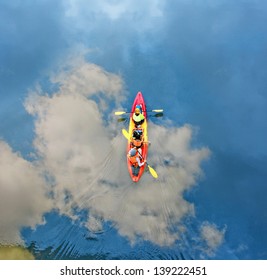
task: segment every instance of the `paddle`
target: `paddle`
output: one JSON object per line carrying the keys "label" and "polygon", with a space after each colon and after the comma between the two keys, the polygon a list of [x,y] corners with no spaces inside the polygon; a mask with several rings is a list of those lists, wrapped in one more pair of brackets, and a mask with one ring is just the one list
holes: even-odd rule
{"label": "paddle", "polygon": [[158,175],[156,171],[146,162],[149,169],[150,173],[153,177],[157,179],[158,177]]}
{"label": "paddle", "polygon": [[122,129],[122,133],[127,140],[130,140],[130,136],[127,130],[126,129]]}
{"label": "paddle", "polygon": [[116,121],[121,122],[125,122],[129,119],[123,117],[121,118],[120,118]]}
{"label": "paddle", "polygon": [[159,117],[163,117],[163,113],[157,113],[151,117],[157,117],[155,118]]}
{"label": "paddle", "polygon": [[[120,115],[134,113],[132,112],[121,111],[117,111],[113,114],[118,115]],[[146,112],[154,112],[159,113],[163,112],[163,109],[154,109],[150,111],[143,111]]]}
{"label": "paddle", "polygon": [[[156,171],[146,162],[146,163],[151,175],[155,178],[158,178],[158,175]],[[129,133],[125,130],[127,129],[122,129],[122,133],[125,137],[128,141],[130,138]],[[138,150],[137,150],[140,156],[141,156],[141,155]]]}

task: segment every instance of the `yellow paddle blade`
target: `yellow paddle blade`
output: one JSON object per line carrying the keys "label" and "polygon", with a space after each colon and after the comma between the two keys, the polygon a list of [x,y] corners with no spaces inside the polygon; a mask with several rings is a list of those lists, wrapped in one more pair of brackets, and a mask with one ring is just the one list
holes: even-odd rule
{"label": "yellow paddle blade", "polygon": [[156,113],[163,112],[163,109],[153,109],[152,112],[158,112]]}
{"label": "yellow paddle blade", "polygon": [[147,165],[151,174],[154,178],[158,178],[158,175],[156,171],[149,165]]}
{"label": "yellow paddle blade", "polygon": [[122,133],[127,140],[131,139],[130,138],[129,134],[126,129],[122,129]]}
{"label": "yellow paddle blade", "polygon": [[113,114],[118,115],[122,115],[128,113],[124,111],[117,111]]}

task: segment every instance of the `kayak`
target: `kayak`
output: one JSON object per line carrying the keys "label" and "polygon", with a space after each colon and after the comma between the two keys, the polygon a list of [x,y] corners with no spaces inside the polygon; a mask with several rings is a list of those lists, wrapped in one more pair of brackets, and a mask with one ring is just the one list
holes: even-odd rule
{"label": "kayak", "polygon": [[[146,168],[147,168],[151,175],[156,179],[158,178],[158,174],[152,166],[147,163],[148,145],[151,143],[148,141],[147,122],[147,111],[145,102],[142,93],[138,92],[134,100],[132,107],[131,112],[123,111],[117,111],[113,113],[117,116],[126,114],[130,114],[129,123],[129,130],[122,129],[122,133],[127,140],[127,165],[129,173],[131,178],[134,182],[138,182]],[[163,109],[154,109],[148,112],[154,112],[157,114],[153,117],[163,117]]]}
{"label": "kayak", "polygon": [[[138,92],[134,100],[131,111],[130,116],[128,135],[132,136],[133,132],[136,128],[136,126],[133,120],[133,116],[135,111],[136,106],[142,107],[141,108],[141,112],[145,118],[143,123],[138,126],[138,130],[139,128],[142,132],[143,138],[143,143],[139,150],[141,149],[141,152],[138,152],[143,161],[147,159],[148,149],[148,144],[147,123],[147,113],[145,101],[141,92]],[[136,168],[140,170],[135,170],[135,174],[136,173],[138,172],[137,177],[133,172],[133,167],[129,159],[128,154],[132,147],[131,140],[129,136],[128,140],[127,145],[127,164],[129,173],[131,178],[133,182],[138,182],[145,171],[146,163],[142,166]]]}

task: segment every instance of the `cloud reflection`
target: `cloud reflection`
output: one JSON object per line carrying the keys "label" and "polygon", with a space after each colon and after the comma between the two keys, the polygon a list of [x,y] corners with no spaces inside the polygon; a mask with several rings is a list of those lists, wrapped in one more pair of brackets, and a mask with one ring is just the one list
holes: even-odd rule
{"label": "cloud reflection", "polygon": [[55,205],[61,212],[75,218],[74,207],[90,209],[87,225],[90,230],[101,230],[101,220],[112,221],[120,234],[126,237],[133,243],[139,238],[153,242],[160,245],[169,245],[179,238],[179,233],[176,229],[184,216],[194,214],[194,205],[183,199],[183,191],[194,185],[201,173],[200,163],[208,157],[210,152],[208,148],[194,149],[189,146],[192,138],[192,128],[188,125],[179,128],[163,126],[150,123],[149,133],[152,144],[149,156],[150,164],[154,165],[159,173],[160,179],[156,181],[148,174],[144,175],[140,183],[134,185],[129,178],[125,162],[125,140],[120,133],[120,129],[112,122],[107,125],[103,122],[103,112],[98,101],[93,98],[99,93],[106,102],[106,109],[110,100],[119,105],[123,98],[123,80],[118,76],[107,72],[95,65],[83,61],[66,72],[62,72],[53,77],[53,81],[60,84],[59,90],[50,96],[42,94],[31,94],[26,103],[26,107],[29,113],[36,116],[36,133],[35,146],[42,168],[52,176],[55,185],[54,189]]}
{"label": "cloud reflection", "polygon": [[73,219],[78,218],[76,209],[87,209],[89,214],[84,225],[92,232],[101,232],[103,221],[111,221],[119,234],[127,238],[132,244],[141,239],[163,246],[168,246],[174,243],[186,229],[181,220],[189,215],[194,216],[195,212],[194,205],[183,198],[183,192],[195,185],[202,175],[201,162],[209,157],[210,152],[208,148],[191,148],[193,129],[190,125],[174,127],[169,120],[159,125],[149,122],[149,136],[152,144],[149,150],[149,163],[155,167],[159,175],[159,179],[155,180],[146,172],[138,184],[132,183],[127,170],[125,158],[126,141],[120,132],[121,127],[112,116],[111,103],[118,108],[125,97],[122,77],[106,71],[97,65],[86,62],[83,58],[79,57],[55,74],[51,75],[51,83],[57,84],[57,91],[48,95],[39,87],[32,91],[25,102],[26,111],[33,116],[35,121],[35,133],[34,146],[36,153],[34,163],[24,160],[18,153],[14,153],[6,143],[1,142],[1,207],[6,208],[1,213],[1,219],[8,234],[0,230],[1,241],[15,243],[20,242],[19,233],[20,226],[33,226],[42,222],[42,215],[53,208]]}

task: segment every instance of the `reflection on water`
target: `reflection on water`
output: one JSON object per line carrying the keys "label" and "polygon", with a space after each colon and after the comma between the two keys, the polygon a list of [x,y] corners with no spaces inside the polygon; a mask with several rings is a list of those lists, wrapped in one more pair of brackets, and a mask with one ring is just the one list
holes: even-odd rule
{"label": "reflection on water", "polygon": [[[74,169],[72,165],[65,164],[66,172],[56,168],[50,171],[54,181],[54,185],[51,191],[51,198],[54,204],[53,209],[44,215],[44,223],[38,225],[34,228],[25,226],[20,232],[21,237],[29,251],[38,259],[192,259],[199,258],[203,254],[198,223],[194,217],[194,205],[184,199],[183,193],[195,184],[197,178],[201,171],[199,166],[202,159],[206,157],[206,150],[190,150],[190,129],[186,127],[178,129],[170,129],[167,134],[167,129],[151,123],[151,140],[155,139],[150,147],[148,159],[150,164],[156,169],[159,175],[159,179],[155,180],[149,172],[145,173],[139,183],[133,183],[128,173],[125,153],[126,141],[121,134],[114,137],[103,157],[95,166],[88,162],[89,169],[79,169],[79,161]],[[157,140],[159,134],[165,137],[166,146],[162,147],[161,142]],[[174,152],[168,147],[175,147]]]}
{"label": "reflection on water", "polygon": [[28,241],[29,250],[34,254],[36,259],[123,259],[189,259],[196,258],[198,255],[191,255],[194,251],[191,247],[192,243],[187,240],[183,238],[171,247],[166,246],[162,247],[148,241],[140,240],[132,246],[127,239],[119,235],[117,231],[110,222],[106,222],[103,227],[103,232],[96,234],[90,231],[86,228],[82,226],[78,222],[74,223],[68,217],[62,216],[55,212],[46,215],[47,224],[39,227],[37,231],[32,231],[29,229],[23,229],[23,235]]}
{"label": "reflection on water", "polygon": [[[89,183],[87,188],[76,188],[76,194],[70,193],[66,195],[64,212],[60,209],[56,209],[46,214],[45,219],[46,223],[39,225],[34,231],[30,228],[24,228],[21,233],[26,245],[37,259],[192,259],[199,258],[201,253],[200,242],[197,223],[193,218],[194,209],[192,205],[183,199],[183,189],[171,165],[163,167],[161,163],[163,160],[158,153],[155,160],[152,155],[150,158],[160,174],[160,179],[156,181],[146,172],[138,184],[131,182],[125,163],[125,155],[122,149],[126,143],[120,135],[112,145],[101,166],[98,175]],[[119,157],[115,161],[121,161],[124,166],[110,164],[115,157]],[[180,179],[184,180],[183,174],[179,174]],[[160,146],[155,142],[155,149]],[[156,158],[160,158],[160,163],[157,162]]]}
{"label": "reflection on water", "polygon": [[[18,153],[14,153],[7,144],[2,145],[2,167],[9,172],[3,172],[4,184],[5,188],[3,192],[9,200],[0,195],[0,207],[7,213],[5,217],[6,227],[14,230],[1,230],[6,239],[15,242],[11,234],[18,237],[19,244],[23,242],[38,259],[180,259],[197,257],[200,253],[194,243],[199,243],[199,226],[196,222],[194,204],[184,199],[183,192],[195,186],[202,172],[200,166],[202,161],[208,157],[210,152],[207,148],[191,148],[193,129],[188,124],[181,127],[174,127],[168,122],[158,125],[150,121],[148,135],[151,142],[148,153],[148,163],[156,169],[159,177],[156,181],[149,172],[144,174],[138,183],[132,183],[126,165],[126,140],[121,134],[122,127],[127,127],[124,123],[112,119],[104,121],[102,115],[106,115],[109,101],[112,100],[119,104],[123,98],[121,78],[83,60],[79,64],[75,64],[73,70],[62,73],[51,80],[60,84],[60,88],[51,96],[36,94],[31,94],[25,103],[26,110],[35,117],[35,144],[36,158],[32,163],[22,159]],[[103,92],[103,98],[97,103],[94,98],[96,92]],[[197,224],[193,230],[189,227],[192,222]],[[206,232],[218,233],[207,228]],[[203,238],[210,238],[210,234],[205,234]]]}

